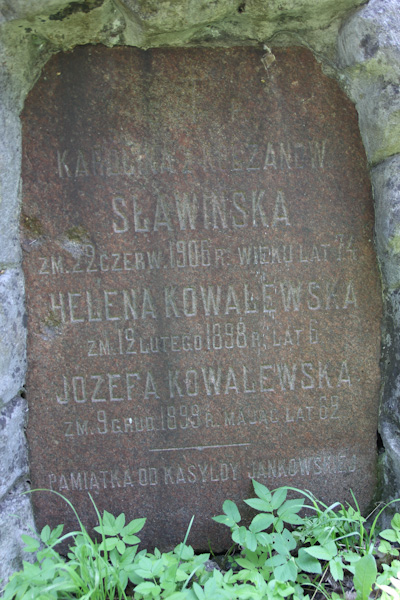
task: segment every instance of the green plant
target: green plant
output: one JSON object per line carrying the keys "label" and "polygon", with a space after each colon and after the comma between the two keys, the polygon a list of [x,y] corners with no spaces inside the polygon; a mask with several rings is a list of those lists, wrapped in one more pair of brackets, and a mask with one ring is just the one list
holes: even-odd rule
{"label": "green plant", "polygon": [[[91,498],[99,520],[99,526],[95,529],[102,533],[102,543],[94,542],[89,535],[70,501],[57,492],[52,492],[63,498],[74,512],[81,530],[62,535],[63,528],[62,524],[52,530],[46,525],[42,530],[39,539],[26,535],[22,536],[27,552],[36,553],[37,559],[34,564],[24,561],[23,570],[13,575],[4,592],[4,600],[12,600],[76,598],[99,600],[111,598],[126,599],[125,589],[129,575],[129,568],[136,553],[139,540],[134,534],[142,529],[145,519],[136,519],[125,525],[125,515],[121,515],[116,519],[108,512],[101,517],[94,502]],[[55,546],[69,539],[73,540],[66,560],[55,550]]]}
{"label": "green plant", "polygon": [[[249,526],[240,525],[241,515],[235,503],[230,500],[226,500],[223,505],[224,515],[216,516],[214,520],[231,528],[232,538],[242,549],[243,556],[237,559],[238,565],[242,567],[242,571],[237,574],[236,579],[250,579],[254,571],[263,577],[266,582],[276,581],[272,588],[279,594],[280,583],[290,583],[290,593],[299,597],[303,596],[302,584],[309,580],[308,576],[303,573],[321,574],[321,566],[319,560],[303,548],[299,549],[297,556],[294,552],[297,548],[296,540],[293,534],[285,525],[303,527],[305,520],[298,514],[304,506],[304,498],[287,499],[288,488],[284,487],[271,492],[267,487],[253,480],[253,486],[257,498],[247,499],[244,503],[259,512],[252,520]],[[287,585],[281,596],[287,595]]]}
{"label": "green plant", "polygon": [[[24,562],[23,570],[14,574],[4,590],[4,600],[70,600],[80,598],[86,600],[127,600],[131,589],[135,600],[313,600],[317,591],[328,600],[341,600],[354,585],[357,600],[366,600],[380,592],[383,600],[400,600],[400,561],[395,559],[400,541],[400,514],[393,517],[390,528],[381,532],[379,550],[375,541],[375,533],[379,516],[385,507],[378,512],[369,528],[355,500],[354,507],[337,503],[327,506],[315,498],[310,492],[284,487],[271,491],[260,483],[252,481],[256,497],[245,500],[245,504],[257,512],[248,525],[243,524],[238,506],[230,499],[223,503],[223,514],[213,519],[230,528],[237,552],[224,563],[226,571],[218,567],[206,553],[197,555],[187,543],[194,517],[190,521],[184,540],[169,552],[138,550],[140,540],[138,535],[145,523],[144,517],[127,522],[124,513],[116,517],[106,511],[101,515],[93,501],[98,521],[95,531],[101,538],[97,541],[91,539],[70,501],[64,498],[75,514],[80,529],[64,535],[62,524],[52,530],[46,525],[38,537],[23,535],[27,552],[36,554],[35,564]],[[58,554],[57,547],[61,542],[70,542],[67,558]],[[289,493],[301,494],[299,498],[288,498]]]}
{"label": "green plant", "polygon": [[393,556],[399,556],[399,550],[395,547],[391,545],[391,542],[400,545],[400,514],[395,514],[391,521],[391,529],[387,529],[379,533],[379,537],[383,538],[378,549],[385,554],[389,554]]}
{"label": "green plant", "polygon": [[381,599],[384,600],[400,600],[400,578],[390,577],[390,585],[378,585],[378,588],[382,590],[382,594]]}
{"label": "green plant", "polygon": [[383,564],[383,572],[379,574],[376,580],[376,587],[382,591],[382,600],[399,600],[400,596],[400,561],[394,559],[391,564]]}
{"label": "green plant", "polygon": [[[277,589],[283,583],[282,594],[300,598],[306,589],[316,588],[328,598],[329,594],[324,587],[323,581],[327,571],[333,580],[342,584],[346,577],[352,576],[358,600],[366,600],[376,580],[377,574],[376,560],[373,555],[375,547],[375,531],[378,519],[385,507],[377,513],[369,530],[354,497],[354,507],[338,503],[328,506],[316,499],[312,493],[294,488],[280,488],[272,492],[260,483],[253,481],[256,498],[244,501],[251,507],[259,511],[248,527],[241,525],[241,515],[235,503],[227,499],[223,505],[224,514],[213,519],[230,527],[233,539],[242,549],[241,556],[235,560],[243,569],[235,576],[239,580],[249,580],[254,570]],[[382,537],[398,543],[400,539],[400,515],[391,523],[394,529],[384,531]],[[288,491],[299,493],[304,497],[287,500]],[[302,509],[306,509],[306,514],[298,514]],[[393,554],[396,549],[390,548]]]}
{"label": "green plant", "polygon": [[376,580],[377,570],[375,558],[370,554],[366,554],[355,564],[354,575],[354,586],[357,593],[356,600],[368,600],[370,594],[373,586]]}
{"label": "green plant", "polygon": [[316,543],[323,545],[332,539],[343,549],[350,551],[354,549],[359,550],[363,545],[363,541],[366,537],[364,524],[366,520],[362,515],[357,504],[355,509],[349,505],[346,506],[338,502],[328,506],[319,500],[310,491],[303,491],[296,488],[289,488],[294,492],[302,494],[308,499],[310,503],[307,507],[311,513],[304,521],[304,527],[300,528],[296,531],[296,538],[303,543],[307,543],[313,545]]}

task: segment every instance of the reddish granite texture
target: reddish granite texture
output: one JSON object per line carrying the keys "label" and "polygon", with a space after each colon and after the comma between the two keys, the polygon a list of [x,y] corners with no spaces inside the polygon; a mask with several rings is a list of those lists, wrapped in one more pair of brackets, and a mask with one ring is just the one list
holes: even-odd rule
{"label": "reddish granite texture", "polygon": [[[251,493],[251,476],[273,488],[285,484],[311,489],[327,502],[348,499],[351,487],[364,507],[374,490],[379,376],[380,289],[372,241],[373,212],[369,181],[354,108],[305,49],[276,49],[275,60],[266,71],[259,49],[134,50],[86,47],[55,56],[48,64],[24,107],[24,201],[22,227],[29,322],[29,371],[27,390],[30,405],[29,436],[33,487],[51,487],[71,499],[88,525],[95,522],[88,491],[101,509],[149,518],[143,535],[146,545],[168,548],[182,540],[192,514],[196,516],[190,539],[194,547],[219,549],[229,545],[226,529],[210,520],[227,497],[238,501]],[[74,520],[59,497],[34,494],[38,524],[64,522],[74,528]]]}

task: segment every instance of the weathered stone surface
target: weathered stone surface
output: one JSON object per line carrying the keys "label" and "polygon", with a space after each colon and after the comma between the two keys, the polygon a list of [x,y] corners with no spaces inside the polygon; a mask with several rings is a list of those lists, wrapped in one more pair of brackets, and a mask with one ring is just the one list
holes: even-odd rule
{"label": "weathered stone surface", "polygon": [[[383,444],[384,451],[381,456],[382,466],[382,477],[380,494],[387,502],[399,498],[400,480],[400,456],[399,431],[400,419],[398,398],[400,393],[400,376],[399,363],[400,355],[399,351],[400,343],[400,297],[399,290],[395,289],[385,294],[385,314],[383,344],[383,355],[382,362],[384,375],[383,379],[382,402],[379,423],[379,429]],[[397,505],[393,505],[382,514],[383,527],[389,527],[392,516],[398,509]]]}
{"label": "weathered stone surface", "polygon": [[29,470],[26,443],[24,432],[27,416],[27,401],[18,396],[1,409],[0,414],[0,561],[0,591],[11,574],[22,567],[22,560],[33,562],[34,556],[24,553],[21,535],[25,533],[31,534],[35,529],[31,504],[29,496],[22,496],[29,488]]}
{"label": "weathered stone surface", "polygon": [[26,371],[26,353],[25,349],[26,337],[26,318],[24,304],[24,292],[23,275],[21,267],[12,269],[4,269],[0,274],[0,407],[14,398],[24,384]]}
{"label": "weathered stone surface", "polygon": [[3,19],[10,36],[18,41],[23,33],[28,43],[39,46],[49,45],[53,51],[70,49],[77,45],[88,43],[101,43],[109,46],[120,45],[131,45],[142,48],[172,46],[224,46],[261,44],[286,45],[299,44],[310,47],[328,62],[334,60],[336,37],[341,21],[349,11],[361,4],[361,0],[343,0],[339,3],[332,0],[290,0],[266,3],[262,0],[243,2],[239,0],[219,0],[215,2],[155,2],[151,0],[136,2],[120,0],[87,0],[83,2],[67,2],[60,0],[37,2],[20,0],[15,5],[10,3],[3,9]]}
{"label": "weathered stone surface", "polygon": [[[243,2],[236,0],[219,0],[211,4],[205,1],[191,0],[185,3],[164,1],[144,0],[119,0],[118,5],[124,8],[127,16],[127,33],[131,22],[137,22],[141,28],[145,46],[178,45],[186,44],[201,45],[232,45],[240,40],[247,43],[262,42],[269,43],[270,38],[278,34],[293,34],[292,43],[307,42],[327,53],[334,42],[340,20],[346,12],[357,6],[362,2],[352,0],[339,3],[328,0],[321,0],[314,2],[307,0],[289,0],[268,2],[257,0],[250,2]],[[129,43],[129,32],[125,39]]]}
{"label": "weathered stone surface", "polygon": [[[383,487],[382,494],[386,501],[397,498],[399,494],[400,482],[400,451],[398,434],[400,419],[398,401],[400,393],[400,355],[399,351],[400,343],[400,260],[399,256],[400,248],[400,155],[386,161],[373,169],[371,173],[375,199],[376,229],[376,239],[377,251],[380,261],[385,294],[385,317],[384,321],[382,370],[384,374],[383,381],[382,402],[379,428],[385,450],[383,457]],[[391,516],[389,510],[384,516],[389,526]]]}
{"label": "weathered stone surface", "polygon": [[69,0],[3,0],[0,10],[0,21],[10,21],[16,19],[31,18],[38,14],[44,14],[58,11],[64,8],[70,3]]}
{"label": "weathered stone surface", "polygon": [[16,397],[13,401],[8,403],[0,412],[0,454],[4,457],[0,464],[0,498],[2,498],[14,485],[17,480],[28,477],[29,471],[26,448],[26,441],[24,433],[27,417],[27,407],[26,400],[20,397]]}
{"label": "weathered stone surface", "polygon": [[346,90],[355,103],[359,116],[361,133],[369,162],[375,164],[400,151],[400,15],[398,0],[373,0],[347,20],[339,35],[338,42],[339,65],[344,71]]}
{"label": "weathered stone surface", "polygon": [[389,289],[396,290],[400,287],[400,156],[396,156],[384,162],[373,169],[371,173],[375,199],[376,239],[377,251],[381,261],[381,266],[384,282]]}
{"label": "weathered stone surface", "polygon": [[[372,207],[368,179],[354,111],[335,83],[321,74],[319,66],[305,49],[275,50],[272,56],[254,49],[165,51],[87,48],[53,58],[28,100],[24,114],[24,203],[22,224],[30,324],[28,394],[31,407],[29,429],[33,486],[52,487],[68,496],[91,524],[96,520],[86,492],[91,491],[100,509],[150,517],[144,536],[146,545],[170,546],[182,540],[192,513],[197,516],[191,539],[195,546],[225,547],[229,538],[208,518],[219,511],[226,496],[238,501],[249,493],[251,476],[273,487],[286,483],[311,489],[328,502],[349,497],[351,487],[364,507],[373,494],[376,451],[380,298],[372,241]],[[39,526],[66,520],[65,507],[58,498],[35,499]]]}
{"label": "weathered stone surface", "polygon": [[[156,35],[151,40],[144,35],[142,26],[125,11],[116,16],[110,8],[110,2],[88,13],[76,13],[60,21],[48,19],[48,15],[65,8],[70,2],[46,0],[9,0],[7,6],[7,19],[17,19],[0,27],[0,51],[2,58],[0,77],[1,100],[0,111],[6,106],[17,116],[23,103],[25,96],[50,53],[60,49],[88,43],[147,45],[171,44],[186,45],[188,38],[196,40],[196,36],[191,30],[167,31],[162,36],[162,22]],[[197,43],[217,44],[221,42],[240,45],[256,40],[268,41],[269,36],[283,29],[287,31],[284,12],[270,12],[271,3],[262,3],[268,14],[258,29],[243,18],[229,25],[230,18],[216,24],[214,19],[198,28]],[[311,23],[302,18],[309,10],[299,14],[299,20],[288,22],[293,33],[292,42],[311,45],[326,69],[331,56],[339,21],[344,13],[337,13],[337,19],[326,29],[328,21],[323,14],[327,6],[314,0],[311,4],[320,20],[321,29],[313,29],[315,22]],[[356,101],[362,93],[369,96],[375,103],[379,103],[382,86],[382,74],[387,80],[391,69],[398,73],[399,59],[394,48],[383,57],[384,75],[380,66],[380,61],[368,61],[371,79],[367,79],[369,87],[360,88],[359,70],[354,68],[339,70],[337,74],[347,80],[348,92]],[[361,11],[362,15],[367,7],[374,10],[373,27],[368,32],[371,36],[363,46],[373,48],[377,36],[381,41],[384,30],[390,38],[395,28],[397,3],[385,0],[380,2],[370,2]],[[392,322],[394,328],[389,339],[395,354],[399,346],[397,307],[397,290],[386,296],[387,320]],[[12,210],[3,212],[0,249],[14,247],[7,234],[14,231],[14,214]],[[14,533],[17,544],[13,545],[9,537],[0,548],[3,557],[0,565],[11,564],[13,548],[19,553],[20,543],[18,530],[10,526],[10,534]],[[399,496],[400,478],[396,478],[388,459],[385,464],[385,478],[390,484],[391,490],[388,497],[388,487],[384,492],[385,498]],[[353,17],[341,38],[341,44],[355,32],[360,44],[365,35]],[[389,397],[396,401],[396,380],[389,367],[383,379]],[[393,435],[384,437],[387,446],[386,455],[396,458],[392,451],[396,444],[396,424],[392,428]],[[9,135],[3,151],[13,156],[15,152],[15,140]],[[360,120],[361,131],[365,130],[365,140],[370,134],[370,126],[367,118]],[[274,43],[287,43],[287,35],[280,34],[273,38]],[[17,187],[20,175],[15,168],[11,170]],[[13,514],[13,507],[10,503],[1,507],[2,511],[9,510]],[[247,2],[246,12],[256,4]],[[395,101],[395,97],[387,95],[387,102]],[[223,34],[231,28],[235,35]],[[393,152],[385,150],[381,156],[387,156]],[[357,94],[352,95],[351,88],[358,89]],[[274,22],[274,28],[267,25],[269,20]],[[11,330],[14,324],[11,320],[7,326]],[[335,2],[339,10],[344,4]],[[386,114],[393,118],[394,110]],[[6,196],[3,203],[9,202],[10,198]],[[353,37],[353,48],[358,47]],[[14,261],[13,249],[9,256]],[[343,11],[352,8],[346,4]],[[246,17],[246,13],[240,13],[239,17]],[[386,122],[383,112],[382,125]],[[359,58],[363,60],[363,50]],[[34,17],[40,13],[42,18]],[[22,354],[26,351],[20,346]],[[371,153],[371,161],[375,160]]]}
{"label": "weathered stone surface", "polygon": [[388,67],[396,71],[398,67],[398,61],[400,40],[399,36],[400,26],[400,19],[397,0],[371,0],[348,18],[341,29],[338,40],[338,44],[340,51],[340,56],[344,66],[354,66],[373,61],[383,63]]}
{"label": "weathered stone surface", "polygon": [[[30,37],[25,30],[5,31],[7,27],[0,27],[0,52],[2,59],[0,74],[0,88],[1,92],[0,109],[1,134],[0,139],[0,272],[0,303],[0,408],[13,411],[13,399],[25,383],[26,355],[26,331],[24,327],[25,299],[22,272],[20,268],[21,252],[17,227],[19,223],[20,189],[21,137],[19,115],[24,99],[43,63],[46,55],[35,45],[31,44]],[[8,488],[5,496],[0,499],[0,591],[10,575],[22,566],[22,560],[31,561],[34,557],[23,552],[22,533],[30,533],[35,528],[31,504],[28,496],[19,496],[30,487],[22,478],[24,469],[23,464],[27,462],[27,452],[23,455],[24,420],[18,406],[15,417],[9,418],[1,432],[0,464],[9,466],[10,479],[2,482],[3,489]],[[21,469],[12,470],[13,460]]]}
{"label": "weathered stone surface", "polygon": [[21,495],[29,490],[28,482],[19,482],[2,498],[0,498],[0,571],[1,589],[13,572],[22,568],[22,561],[31,562],[35,559],[34,555],[27,553],[23,551],[24,544],[21,538],[22,534],[32,535],[35,529],[35,525],[32,516],[32,509],[30,499],[30,495]]}
{"label": "weathered stone surface", "polygon": [[0,235],[4,239],[4,243],[0,247],[0,266],[4,266],[4,264],[15,264],[19,262],[21,258],[21,252],[19,242],[19,198],[18,194],[19,186],[19,176],[21,164],[21,149],[20,126],[18,115],[12,113],[3,107],[0,111],[0,129],[2,133],[0,137]]}
{"label": "weathered stone surface", "polygon": [[[398,498],[398,491],[400,483],[400,448],[398,432],[400,421],[398,411],[398,395],[400,391],[398,367],[394,361],[391,365],[391,373],[392,377],[387,379],[387,387],[386,391],[390,397],[385,399],[387,400],[380,424],[380,431],[385,449],[385,457],[386,469],[384,473],[384,485],[385,497],[387,501]],[[387,356],[398,361],[398,335],[394,338],[387,339],[386,342],[390,347],[387,351]],[[392,313],[398,324],[399,320],[399,300],[397,292],[397,297],[392,305],[394,309]]]}

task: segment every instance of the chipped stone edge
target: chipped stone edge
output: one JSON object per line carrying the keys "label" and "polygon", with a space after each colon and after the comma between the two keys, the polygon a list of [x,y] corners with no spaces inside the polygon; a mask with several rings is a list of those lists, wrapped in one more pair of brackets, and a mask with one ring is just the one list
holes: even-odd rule
{"label": "chipped stone edge", "polygon": [[[317,58],[330,75],[334,74],[356,106],[359,116],[360,128],[369,161],[377,209],[376,234],[378,257],[381,269],[385,307],[385,320],[383,328],[381,435],[384,447],[382,461],[382,496],[386,501],[400,495],[400,443],[398,433],[397,401],[400,394],[400,307],[400,268],[397,264],[396,243],[400,218],[395,212],[400,199],[400,190],[389,186],[400,169],[400,149],[393,140],[393,126],[398,131],[400,126],[399,107],[387,92],[389,85],[398,85],[400,69],[400,38],[387,34],[389,12],[399,7],[398,0],[379,0],[379,9],[373,12],[378,0],[373,0],[353,13],[344,23],[338,35],[338,48],[336,61],[320,53],[321,44],[315,31],[299,36],[292,32],[287,36],[292,42],[312,47]],[[22,551],[21,535],[35,526],[29,496],[21,494],[29,489],[28,457],[24,433],[26,415],[23,387],[26,365],[24,302],[18,227],[20,204],[20,176],[21,138],[19,116],[26,95],[40,73],[41,68],[54,52],[75,46],[70,39],[63,46],[61,33],[50,39],[44,35],[29,35],[29,20],[11,22],[8,28],[0,27],[0,49],[4,63],[0,75],[0,88],[3,92],[0,114],[0,305],[0,333],[10,341],[13,330],[18,332],[18,343],[14,350],[7,349],[0,355],[0,424],[4,423],[0,448],[0,460],[10,461],[7,451],[7,435],[19,438],[14,447],[19,467],[11,468],[9,481],[0,480],[0,579],[6,580],[28,558]],[[75,44],[95,43],[136,45],[143,48],[159,45],[156,40],[147,39],[140,23],[130,19],[117,0],[105,0],[90,16],[70,17],[76,24]],[[261,40],[232,39],[231,45],[257,43]],[[186,44],[187,34],[176,35],[177,45]],[[218,28],[210,24],[209,33],[215,32],[215,45],[218,45]],[[390,129],[379,126],[383,118],[389,119]],[[68,1],[60,0],[59,7],[67,7]],[[333,23],[329,30],[336,35],[337,27]]]}

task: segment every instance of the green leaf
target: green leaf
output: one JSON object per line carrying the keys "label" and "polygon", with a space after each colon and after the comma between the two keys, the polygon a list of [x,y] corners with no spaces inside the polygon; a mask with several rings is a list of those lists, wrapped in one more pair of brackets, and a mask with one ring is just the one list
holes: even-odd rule
{"label": "green leaf", "polygon": [[152,572],[153,576],[158,577],[159,577],[162,572],[164,568],[162,557],[161,558],[152,562]]}
{"label": "green leaf", "polygon": [[246,546],[246,538],[247,530],[245,526],[241,526],[233,531],[232,534],[232,539],[238,544],[242,546]]}
{"label": "green leaf", "polygon": [[291,532],[287,529],[283,529],[281,536],[286,546],[287,550],[291,551],[295,549],[297,544],[296,543],[295,539]]}
{"label": "green leaf", "polygon": [[103,524],[95,527],[93,529],[97,532],[103,535],[108,536],[114,536],[116,532],[115,533],[115,528],[113,524],[112,526]]}
{"label": "green leaf", "polygon": [[39,549],[40,545],[40,541],[28,535],[22,533],[21,537],[26,546],[24,549],[27,552],[35,552]]}
{"label": "green leaf", "polygon": [[188,560],[194,557],[194,550],[192,546],[181,543],[177,546],[176,547],[174,551],[176,555],[180,556],[181,561],[182,560]]}
{"label": "green leaf", "polygon": [[146,581],[139,584],[135,587],[135,591],[144,595],[147,594],[152,594],[154,598],[155,594],[160,594],[161,590],[161,587],[152,582],[148,581]]}
{"label": "green leaf", "polygon": [[238,509],[236,505],[233,501],[229,500],[226,500],[223,504],[223,510],[227,516],[231,518],[235,523],[238,523],[241,519],[241,517]]}
{"label": "green leaf", "polygon": [[296,581],[297,577],[297,571],[298,573],[297,567],[294,561],[294,559],[290,559],[289,561],[282,565],[275,568],[274,571],[274,575],[277,580],[282,582],[291,581]]}
{"label": "green leaf", "polygon": [[123,542],[126,544],[130,545],[139,544],[140,542],[140,538],[134,535],[126,535],[122,537]]}
{"label": "green leaf", "polygon": [[321,574],[322,570],[321,565],[318,559],[312,556],[306,552],[304,548],[301,548],[298,553],[297,562],[298,566],[304,571],[310,573]]}
{"label": "green leaf", "polygon": [[215,581],[219,586],[220,587],[222,587],[223,583],[223,576],[221,572],[217,569],[214,569],[212,573],[212,576]]}
{"label": "green leaf", "polygon": [[281,518],[276,518],[273,525],[274,530],[279,533],[283,531],[284,526],[283,522]]}
{"label": "green leaf", "polygon": [[180,581],[184,581],[187,579],[188,575],[183,569],[178,568],[175,573],[175,581],[182,582]]}
{"label": "green leaf", "polygon": [[332,576],[335,581],[342,581],[344,576],[343,567],[342,560],[341,562],[341,557],[337,556],[329,562],[329,568]]}
{"label": "green leaf", "polygon": [[50,537],[51,531],[49,525],[46,525],[42,530],[40,535],[41,539],[44,543],[47,543]]}
{"label": "green leaf", "polygon": [[104,527],[113,528],[115,524],[115,518],[112,514],[105,510],[103,514],[102,522]]}
{"label": "green leaf", "polygon": [[257,540],[255,534],[250,531],[246,531],[245,543],[245,547],[254,552],[257,548]]}
{"label": "green leaf", "polygon": [[259,498],[251,498],[253,499],[248,499],[244,501],[246,504],[255,509],[261,511],[268,512],[272,512],[272,507],[271,503],[266,501]]}
{"label": "green leaf", "polygon": [[115,534],[120,534],[125,524],[125,515],[126,514],[122,513],[116,518],[115,523]]}
{"label": "green leaf", "polygon": [[289,513],[284,513],[281,517],[282,520],[286,523],[292,525],[303,525],[304,521],[304,519],[298,515],[296,514],[291,513],[287,512]]}
{"label": "green leaf", "polygon": [[374,558],[371,554],[367,554],[360,559],[355,565],[354,584],[357,594],[357,600],[367,600],[372,589],[372,585],[376,582],[377,570],[376,563]]}
{"label": "green leaf", "polygon": [[273,543],[273,548],[278,554],[286,556],[290,553],[286,540],[280,533],[275,533],[271,535],[271,536]]}
{"label": "green leaf", "polygon": [[126,549],[125,543],[121,540],[118,540],[116,546],[116,548],[121,555],[124,554],[124,553]]}
{"label": "green leaf", "polygon": [[119,572],[118,578],[119,576],[119,582],[121,585],[122,589],[125,589],[128,583],[128,576],[126,572],[121,570]]}
{"label": "green leaf", "polygon": [[203,590],[200,585],[196,582],[194,582],[192,588],[198,600],[203,600],[205,599],[205,595]]}
{"label": "green leaf", "polygon": [[[134,573],[136,575],[144,579],[151,579],[153,578],[153,574],[151,570],[147,570],[146,568],[136,567]],[[128,570],[128,573],[131,573],[131,571],[132,570]],[[129,575],[131,578],[131,574]]]}
{"label": "green leaf", "polygon": [[296,498],[294,499],[286,500],[284,504],[282,505],[278,511],[278,514],[281,515],[285,512],[288,511],[292,513],[297,513],[303,508],[305,500],[304,498]]}
{"label": "green leaf", "polygon": [[332,553],[327,549],[324,546],[316,545],[315,546],[304,548],[305,552],[306,552],[310,555],[320,560],[327,561],[331,560],[333,557]]}
{"label": "green leaf", "polygon": [[357,563],[361,558],[359,554],[355,552],[351,551],[350,552],[346,552],[343,556],[343,558],[345,561],[350,563],[353,564]]}
{"label": "green leaf", "polygon": [[267,502],[271,502],[271,493],[267,487],[253,479],[252,481],[253,483],[254,490],[257,496],[263,500]]}
{"label": "green leaf", "polygon": [[255,516],[252,521],[249,528],[253,533],[257,533],[266,529],[270,527],[274,520],[274,516],[271,514],[262,513]]}
{"label": "green leaf", "polygon": [[397,537],[396,532],[392,529],[388,529],[381,531],[379,534],[379,536],[391,542],[395,542],[397,541]]}
{"label": "green leaf", "polygon": [[269,567],[276,567],[285,564],[287,561],[286,557],[282,554],[274,554],[273,556],[269,558],[265,561],[265,565]]}
{"label": "green leaf", "polygon": [[115,548],[119,540],[118,538],[114,537],[109,537],[111,538],[106,538],[99,546],[99,550],[102,551],[106,550],[109,551]]}
{"label": "green leaf", "polygon": [[389,553],[393,556],[398,556],[399,554],[398,550],[392,547],[390,543],[386,540],[382,540],[378,548],[379,552],[381,552],[385,554],[389,554]]}
{"label": "green leaf", "polygon": [[61,536],[64,528],[64,526],[63,524],[59,524],[51,533],[51,535],[49,540],[49,544],[55,544]]}
{"label": "green leaf", "polygon": [[273,495],[271,501],[272,507],[275,511],[276,510],[285,502],[287,495],[287,488],[283,487],[281,487],[276,490]]}
{"label": "green leaf", "polygon": [[398,513],[396,513],[393,518],[391,522],[391,524],[394,529],[400,529],[400,514]]}
{"label": "green leaf", "polygon": [[271,534],[270,534],[263,532],[259,532],[261,533],[256,533],[256,537],[258,544],[262,546],[268,547],[272,544],[272,539]]}
{"label": "green leaf", "polygon": [[338,554],[338,552],[336,544],[334,540],[328,540],[328,541],[323,544],[323,545],[328,552],[330,553],[332,558]]}
{"label": "green leaf", "polygon": [[256,569],[256,565],[251,561],[245,558],[240,558],[240,557],[236,559],[236,563],[240,566],[251,571]]}
{"label": "green leaf", "polygon": [[130,535],[137,533],[142,530],[145,524],[146,520],[146,518],[139,518],[133,520],[126,525],[121,531],[121,536]]}
{"label": "green leaf", "polygon": [[211,518],[218,523],[224,524],[225,525],[229,527],[234,527],[236,524],[234,520],[228,516],[226,515],[219,515]]}

